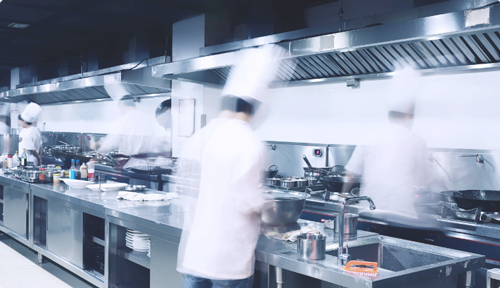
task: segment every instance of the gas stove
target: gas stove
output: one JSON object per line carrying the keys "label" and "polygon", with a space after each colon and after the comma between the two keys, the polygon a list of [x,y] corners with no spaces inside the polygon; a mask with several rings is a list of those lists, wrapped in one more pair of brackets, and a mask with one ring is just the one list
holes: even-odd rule
{"label": "gas stove", "polygon": [[478,208],[468,210],[459,208],[456,203],[447,203],[443,202],[441,212],[440,218],[447,219],[452,218],[450,219],[455,219],[475,222],[476,223],[489,223],[500,224],[500,212],[485,212]]}

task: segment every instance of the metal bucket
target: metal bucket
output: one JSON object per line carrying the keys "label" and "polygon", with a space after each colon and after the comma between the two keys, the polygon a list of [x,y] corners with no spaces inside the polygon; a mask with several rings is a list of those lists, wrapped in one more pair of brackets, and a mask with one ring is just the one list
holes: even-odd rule
{"label": "metal bucket", "polygon": [[[347,235],[352,235],[357,234],[357,223],[359,216],[358,214],[348,213],[346,213],[344,217],[345,226],[344,229],[344,234]],[[340,217],[338,214],[335,218],[334,223],[334,230],[336,234],[340,233]]]}
{"label": "metal bucket", "polygon": [[310,234],[302,234],[297,237],[297,253],[299,258],[307,260],[320,260],[325,258],[326,244],[326,235],[318,234],[320,235],[308,233]]}

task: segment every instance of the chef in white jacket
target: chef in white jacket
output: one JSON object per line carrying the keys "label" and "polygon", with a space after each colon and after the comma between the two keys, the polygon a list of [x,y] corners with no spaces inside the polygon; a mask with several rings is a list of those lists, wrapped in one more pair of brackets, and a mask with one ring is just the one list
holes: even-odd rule
{"label": "chef in white jacket", "polygon": [[[195,134],[184,147],[191,150],[183,153],[189,161],[200,163],[191,174],[199,179],[199,192],[196,198],[184,197],[184,202],[192,204],[185,208],[184,225],[179,249],[177,270],[185,275],[185,287],[252,287],[255,260],[254,253],[260,233],[260,215],[264,200],[262,191],[257,185],[261,183],[264,167],[264,146],[256,136],[249,124],[259,104],[257,99],[272,79],[277,67],[272,60],[277,48],[272,47],[252,49],[232,71],[223,92],[224,97],[221,115]],[[179,160],[182,166],[182,155]]]}
{"label": "chef in white jacket", "polygon": [[19,120],[19,125],[23,128],[20,132],[19,137],[19,152],[21,156],[25,148],[28,159],[28,165],[38,166],[42,164],[42,143],[40,134],[37,128],[32,124],[37,121],[37,118],[41,111],[41,107],[35,103],[30,103],[20,115],[18,116]]}
{"label": "chef in white jacket", "polygon": [[[406,70],[399,75],[402,79],[396,77],[388,110],[389,125],[372,136],[370,145],[358,145],[345,168],[350,173],[362,177],[362,193],[372,198],[378,209],[372,213],[378,213],[382,210],[398,213],[411,219],[417,217],[413,203],[415,187],[428,186],[430,178],[427,146],[423,139],[411,131],[413,124],[415,105],[415,93],[417,89],[418,77],[414,72]],[[398,221],[398,216],[392,219]]]}
{"label": "chef in white jacket", "polygon": [[118,108],[121,115],[111,124],[111,133],[108,134],[99,148],[99,153],[108,153],[116,150],[120,154],[125,155],[130,157],[129,161],[122,168],[146,166],[148,156],[153,152],[153,137],[155,132],[153,119],[138,109],[133,99],[123,99],[124,96],[130,93],[117,83],[112,85],[106,85],[105,88],[112,98],[118,100]]}

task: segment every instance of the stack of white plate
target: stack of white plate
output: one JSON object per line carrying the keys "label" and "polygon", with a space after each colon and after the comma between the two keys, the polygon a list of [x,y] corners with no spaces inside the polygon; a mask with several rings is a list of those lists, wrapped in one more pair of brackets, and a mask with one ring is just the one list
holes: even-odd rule
{"label": "stack of white plate", "polygon": [[151,257],[150,253],[151,251],[150,246],[151,246],[150,242],[151,244],[151,240],[149,238],[148,240],[148,248],[149,248],[147,256],[150,257]]}
{"label": "stack of white plate", "polygon": [[150,248],[149,240],[151,235],[145,234],[135,230],[127,229],[126,234],[126,246],[131,249],[138,252],[149,252]]}

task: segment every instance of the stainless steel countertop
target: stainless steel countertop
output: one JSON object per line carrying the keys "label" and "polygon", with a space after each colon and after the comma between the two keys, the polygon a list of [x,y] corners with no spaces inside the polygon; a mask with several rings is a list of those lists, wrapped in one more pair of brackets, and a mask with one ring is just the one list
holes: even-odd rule
{"label": "stainless steel countertop", "polygon": [[[22,186],[28,185],[34,195],[42,195],[50,199],[67,202],[99,212],[102,212],[121,221],[127,221],[145,227],[144,232],[152,235],[156,232],[161,232],[153,236],[162,237],[166,232],[168,241],[174,242],[180,240],[183,223],[186,212],[180,202],[185,198],[174,199],[170,203],[162,202],[135,202],[123,200],[116,200],[117,192],[103,192],[100,200],[98,193],[87,189],[72,189],[64,183],[54,184],[30,184],[15,179],[10,175],[0,174],[0,182],[7,184],[17,183]],[[297,243],[287,243],[261,234],[256,249],[256,260],[285,269],[329,282],[348,287],[381,287],[393,283],[396,278],[407,279],[399,284],[411,284],[406,277],[394,277],[408,272],[396,272],[380,269],[377,277],[353,276],[344,271],[337,264],[337,257],[328,254],[324,260],[310,261],[298,259],[296,251]],[[449,255],[455,255],[462,260],[449,260],[446,264],[454,267],[453,274],[458,273],[466,268],[476,269],[484,264],[484,257],[480,258],[474,254],[441,248]],[[359,231],[358,235],[349,239],[347,243],[354,246],[381,240],[381,237],[390,238],[364,231]],[[397,241],[399,245],[412,246],[417,252],[420,248],[429,251],[433,246],[391,238],[390,241]],[[327,251],[334,251],[338,246],[338,241],[334,236],[333,230],[325,229],[327,237]],[[438,273],[441,277],[449,276],[448,272],[443,271],[442,267],[436,264],[428,273]],[[306,225],[314,222],[299,220],[298,225]],[[162,193],[161,191],[154,191],[149,192]]]}

